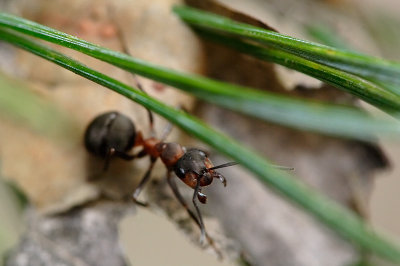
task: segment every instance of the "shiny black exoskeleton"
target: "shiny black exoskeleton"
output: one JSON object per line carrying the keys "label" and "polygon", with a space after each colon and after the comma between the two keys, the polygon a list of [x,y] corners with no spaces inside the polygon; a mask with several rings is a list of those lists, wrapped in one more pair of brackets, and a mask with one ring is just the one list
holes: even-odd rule
{"label": "shiny black exoskeleton", "polygon": [[197,149],[190,149],[178,160],[173,169],[175,173],[179,178],[183,179],[185,175],[189,172],[193,172],[199,175],[205,171],[206,169],[206,165],[205,167],[204,161],[207,156],[206,156],[205,152],[202,151]]}
{"label": "shiny black exoskeleton", "polygon": [[134,145],[136,134],[136,130],[134,125],[130,118],[116,111],[112,111],[100,115],[93,120],[89,125],[86,130],[84,138],[84,142],[87,150],[93,154],[102,158],[106,158],[114,154],[120,157],[126,157],[126,152],[130,150]]}

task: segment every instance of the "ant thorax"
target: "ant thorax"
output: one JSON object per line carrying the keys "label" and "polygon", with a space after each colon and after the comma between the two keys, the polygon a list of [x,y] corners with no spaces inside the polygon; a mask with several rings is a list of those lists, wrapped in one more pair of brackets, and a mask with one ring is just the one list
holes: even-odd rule
{"label": "ant thorax", "polygon": [[159,152],[159,156],[167,168],[172,168],[180,159],[180,158],[184,156],[185,152],[185,150],[180,144],[176,143],[169,143],[161,142],[156,145],[156,148]]}

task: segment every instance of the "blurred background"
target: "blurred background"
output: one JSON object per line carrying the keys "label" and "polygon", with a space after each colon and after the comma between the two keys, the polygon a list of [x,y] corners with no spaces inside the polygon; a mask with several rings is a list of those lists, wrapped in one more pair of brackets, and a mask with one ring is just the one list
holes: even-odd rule
{"label": "blurred background", "polygon": [[[253,0],[243,1],[223,0],[224,4],[259,19],[280,32],[289,35],[318,42],[328,41],[320,33],[333,33],[336,41],[352,49],[393,60],[400,60],[400,52],[398,48],[400,44],[400,2],[395,0],[341,0],[275,1]],[[127,215],[120,224],[120,242],[130,262],[135,265],[237,265],[232,262],[225,261],[221,262],[215,257],[200,249],[180,231],[175,223],[169,221],[162,212],[152,211],[138,207],[134,214]],[[389,162],[389,167],[374,174],[373,185],[367,207],[367,217],[376,228],[385,232],[391,237],[400,241],[400,214],[398,210],[400,205],[399,181],[400,167],[400,144],[396,143],[380,141],[379,143]],[[10,177],[1,175],[2,162],[0,157],[0,225],[0,253],[3,257],[18,241],[20,235],[23,231],[25,222],[24,209],[27,200],[10,181]],[[331,14],[321,21],[323,14],[310,18],[308,11],[309,6],[320,6],[324,13],[331,10]],[[4,56],[9,49],[0,44],[0,56]],[[1,71],[7,73],[7,67],[0,62]],[[351,23],[347,24],[339,19],[348,19]],[[229,184],[229,174],[225,174]],[[212,197],[209,204],[213,204]],[[4,124],[0,124],[0,130]],[[317,25],[322,27],[311,27]]]}

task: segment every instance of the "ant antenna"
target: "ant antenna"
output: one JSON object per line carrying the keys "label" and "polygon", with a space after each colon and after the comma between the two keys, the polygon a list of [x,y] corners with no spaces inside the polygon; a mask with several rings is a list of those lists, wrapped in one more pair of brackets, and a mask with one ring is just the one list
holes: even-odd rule
{"label": "ant antenna", "polygon": [[226,163],[216,166],[209,168],[206,169],[208,170],[213,170],[227,167],[232,166],[239,164],[240,163],[234,162],[230,162]]}
{"label": "ant antenna", "polygon": [[[240,163],[236,162],[227,162],[229,163],[220,164],[222,165],[215,166],[211,168],[207,168],[207,170],[213,170],[221,168],[223,168],[236,165]],[[282,170],[286,170],[290,171],[294,170],[294,167],[289,167],[277,165],[272,165],[272,167],[278,169]]]}
{"label": "ant antenna", "polygon": [[165,127],[161,136],[160,139],[161,142],[164,142],[165,140],[171,132],[173,127],[173,125],[169,122]]}
{"label": "ant antenna", "polygon": [[[173,128],[173,124],[170,122],[168,122],[168,123],[165,127],[161,136],[160,139],[161,142],[164,142],[168,136],[171,132]],[[188,112],[186,108],[181,104],[175,109],[180,110],[186,113]]]}

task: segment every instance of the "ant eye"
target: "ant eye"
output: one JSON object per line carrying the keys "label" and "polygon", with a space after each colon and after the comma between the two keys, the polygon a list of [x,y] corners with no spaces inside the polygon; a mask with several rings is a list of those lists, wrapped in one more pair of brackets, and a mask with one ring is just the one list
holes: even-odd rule
{"label": "ant eye", "polygon": [[199,155],[203,156],[201,157],[206,157],[206,153],[200,150],[199,151]]}
{"label": "ant eye", "polygon": [[183,175],[185,175],[185,170],[183,168],[179,168],[179,172]]}
{"label": "ant eye", "polygon": [[177,164],[176,167],[174,169],[175,173],[179,178],[183,179],[185,176],[186,172],[184,168],[183,167],[179,167]]}

